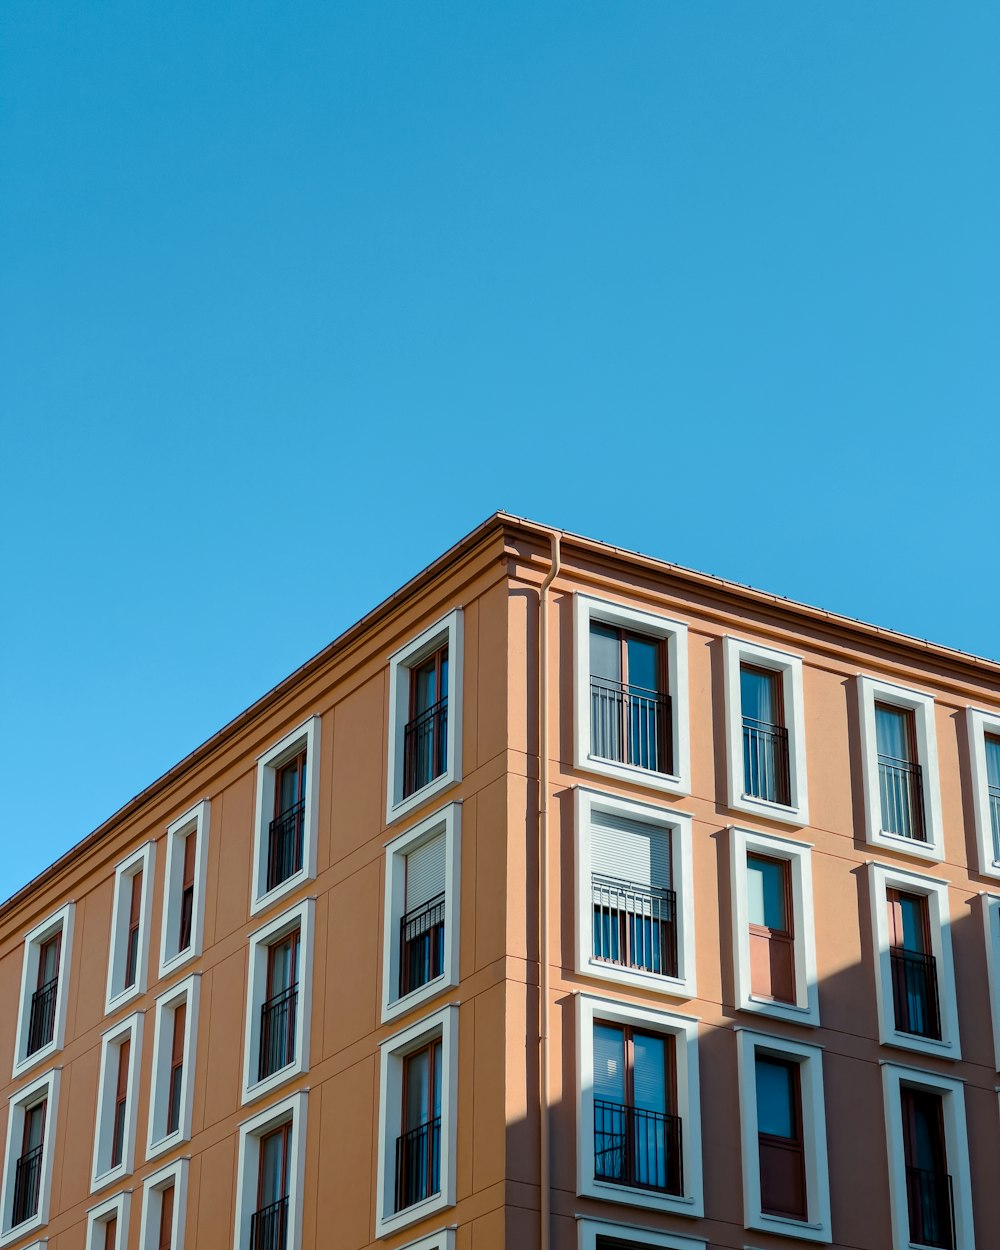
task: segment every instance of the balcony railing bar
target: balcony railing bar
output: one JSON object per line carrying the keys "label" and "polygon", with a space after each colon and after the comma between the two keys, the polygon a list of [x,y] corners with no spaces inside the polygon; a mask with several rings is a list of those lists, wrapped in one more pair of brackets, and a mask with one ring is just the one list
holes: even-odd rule
{"label": "balcony railing bar", "polygon": [[670,696],[661,692],[604,678],[591,677],[591,752],[598,757],[659,772],[670,772],[672,765],[671,725],[672,721]]}
{"label": "balcony railing bar", "polygon": [[395,1211],[403,1210],[440,1191],[440,1152],[441,1118],[437,1117],[399,1136],[396,1143],[395,1196]]}
{"label": "balcony railing bar", "polygon": [[885,832],[918,841],[926,841],[921,765],[879,753],[878,760],[882,823]]}
{"label": "balcony railing bar", "polygon": [[298,872],[302,866],[305,801],[303,800],[273,819],[269,824],[268,843],[267,889],[271,890]]}
{"label": "balcony railing bar", "polygon": [[898,1031],[930,1038],[941,1038],[941,1028],[938,982],[935,956],[898,947],[892,947],[889,952],[893,991],[895,1026]]}
{"label": "balcony railing bar", "polygon": [[260,1034],[260,1049],[258,1071],[258,1079],[262,1080],[293,1062],[295,1055],[295,1036],[298,987],[296,983],[263,1003],[261,1007]]}
{"label": "balcony railing bar", "polygon": [[12,1227],[16,1227],[37,1215],[39,1201],[42,1157],[44,1145],[39,1145],[21,1156],[16,1162],[15,1179],[12,1212]]}
{"label": "balcony railing bar", "polygon": [[411,795],[445,771],[447,766],[447,696],[422,712],[406,725],[404,731],[404,797]]}
{"label": "balcony railing bar", "polygon": [[53,1040],[58,987],[58,976],[43,985],[33,993],[30,1011],[28,1047],[28,1055],[33,1054]]}
{"label": "balcony railing bar", "polygon": [[403,915],[400,921],[400,960],[399,993],[401,997],[438,976],[443,970],[443,946],[445,915],[445,894],[441,893],[419,907]]}
{"label": "balcony railing bar", "polygon": [[594,914],[593,951],[595,960],[669,976],[677,976],[676,894],[672,890],[638,884],[596,872],[591,876]]}
{"label": "balcony railing bar", "polygon": [[289,1198],[286,1196],[259,1210],[251,1216],[250,1239],[250,1250],[287,1250],[288,1209]]}
{"label": "balcony railing bar", "polygon": [[601,1099],[594,1099],[594,1135],[595,1179],[677,1195],[683,1194],[682,1128],[680,1117]]}
{"label": "balcony railing bar", "polygon": [[743,723],[744,789],[747,796],[785,805],[790,803],[789,751],[787,729],[780,725],[744,716]]}
{"label": "balcony railing bar", "polygon": [[949,1174],[910,1167],[906,1167],[907,1202],[909,1225],[909,1239],[912,1244],[934,1248],[934,1250],[956,1250],[956,1234],[952,1179]]}

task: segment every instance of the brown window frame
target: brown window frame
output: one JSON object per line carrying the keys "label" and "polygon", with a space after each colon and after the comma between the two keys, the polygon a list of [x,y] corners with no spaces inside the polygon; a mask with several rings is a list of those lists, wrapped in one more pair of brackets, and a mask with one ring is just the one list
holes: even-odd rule
{"label": "brown window frame", "polygon": [[112,1138],[110,1164],[112,1169],[122,1165],[128,1113],[128,1096],[129,1068],[131,1056],[131,1036],[124,1039],[117,1047],[117,1067],[115,1099],[113,1109]]}
{"label": "brown window frame", "polygon": [[137,983],[139,954],[139,932],[141,925],[141,915],[144,869],[140,869],[130,877],[130,892],[129,920],[126,938],[126,958],[123,985],[124,990],[133,989]]}
{"label": "brown window frame", "polygon": [[[307,755],[309,750],[304,745],[296,754],[274,768],[274,802],[273,819],[278,820],[293,810],[306,800],[306,772],[308,765]],[[296,796],[290,807],[281,808],[282,777],[293,768],[297,770]]]}
{"label": "brown window frame", "polygon": [[189,950],[192,942],[195,876],[198,832],[194,829],[184,838],[184,856],[177,952],[179,954]]}
{"label": "brown window frame", "polygon": [[181,1094],[183,1079],[185,1039],[187,1012],[187,1001],[183,1000],[173,1011],[171,1065],[169,1075],[168,1103],[166,1128],[168,1137],[180,1128]]}
{"label": "brown window frame", "polygon": [[103,1250],[116,1250],[118,1222],[117,1214],[113,1214],[104,1222],[104,1245]]}
{"label": "brown window frame", "polygon": [[[409,723],[441,702],[447,695],[447,688],[442,689],[442,676],[445,662],[448,657],[448,645],[446,641],[431,654],[409,668],[408,713],[407,722]],[[418,709],[416,705],[418,684],[416,679],[417,675],[429,667],[433,661],[434,667],[434,680],[433,684],[434,696],[426,707]]]}
{"label": "brown window frame", "polygon": [[288,1121],[261,1135],[258,1142],[258,1165],[256,1211],[259,1212],[264,1209],[263,1199],[264,1171],[263,1166],[265,1143],[279,1135],[281,1139],[281,1173],[283,1193],[276,1199],[272,1199],[265,1205],[269,1206],[276,1202],[286,1200],[289,1196],[290,1170],[290,1153],[292,1122]]}
{"label": "brown window frame", "polygon": [[[750,961],[751,995],[777,1003],[796,1004],[796,961],[792,874],[791,861],[748,849],[747,854],[747,867],[753,859],[781,867],[785,921],[787,928],[780,930],[748,922]],[[773,953],[776,948],[787,949],[790,988],[788,998],[774,994],[773,965]],[[754,951],[766,943],[769,955],[768,965],[771,970],[769,984],[772,992],[761,988],[754,975],[755,966]]]}
{"label": "brown window frame", "polygon": [[160,1205],[158,1239],[158,1250],[171,1250],[173,1238],[173,1230],[175,1199],[175,1182],[172,1182],[160,1191]]}
{"label": "brown window frame", "polygon": [[[802,1073],[802,1063],[776,1055],[755,1053],[754,1078],[756,1082],[756,1066],[760,1061],[784,1067],[793,1074],[793,1084],[792,1107],[796,1136],[792,1139],[758,1131],[758,1146],[760,1205],[761,1213],[788,1219],[807,1221],[809,1200],[805,1153],[804,1120],[801,1083]],[[797,1156],[802,1198],[802,1208],[793,1210],[790,1206],[780,1207],[769,1205],[765,1197],[765,1151],[779,1151]]]}

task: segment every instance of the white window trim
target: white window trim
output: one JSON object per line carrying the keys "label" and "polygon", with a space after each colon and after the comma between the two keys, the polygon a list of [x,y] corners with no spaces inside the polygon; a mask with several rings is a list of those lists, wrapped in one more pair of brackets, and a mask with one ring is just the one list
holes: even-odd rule
{"label": "white window trim", "polygon": [[112,1217],[117,1220],[114,1250],[127,1250],[128,1240],[128,1227],[131,1203],[131,1191],[119,1193],[89,1209],[87,1215],[86,1250],[105,1250],[105,1227]]}
{"label": "white window trim", "polygon": [[[205,799],[168,826],[166,833],[166,855],[159,963],[159,977],[163,979],[202,954],[204,935],[204,909],[210,817],[210,801]],[[184,866],[184,842],[191,833],[196,837],[196,849],[190,946],[182,952],[177,950],[180,929]]]}
{"label": "white window trim", "polygon": [[142,1204],[138,1250],[157,1250],[162,1193],[172,1182],[174,1189],[171,1244],[170,1250],[183,1250],[186,1218],[187,1185],[189,1161],[185,1158],[177,1160],[145,1178],[143,1182]]}
{"label": "white window trim", "polygon": [[[58,1106],[61,1069],[55,1068],[37,1078],[11,1096],[8,1109],[7,1139],[0,1185],[2,1204],[0,1208],[0,1247],[7,1246],[48,1224],[58,1113]],[[13,1209],[17,1152],[23,1137],[24,1112],[45,1098],[47,1102],[38,1207],[36,1216],[11,1228]]]}
{"label": "white window trim", "polygon": [[1000,862],[994,854],[993,836],[990,812],[988,786],[988,775],[985,748],[985,738],[987,734],[1000,737],[1000,712],[988,712],[969,707],[966,712],[966,718],[973,797],[973,805],[978,855],[978,870],[981,875],[1000,880]]}
{"label": "white window trim", "polygon": [[[752,814],[762,818],[804,826],[809,822],[802,659],[797,656],[728,636],[724,640],[724,669],[727,760],[728,805],[731,809]],[[742,662],[781,675],[784,725],[788,732],[789,804],[784,805],[744,793],[741,679],[740,671]]]}
{"label": "white window trim", "polygon": [[[582,787],[575,787],[576,852],[575,857],[576,894],[576,970],[583,975],[687,999],[697,997],[696,978],[692,838],[692,819],[689,815],[642,802],[624,799]],[[676,915],[678,975],[674,977],[608,964],[593,958],[593,906],[591,860],[591,823],[594,810],[613,812],[667,831],[671,834],[671,878],[677,901]]]}
{"label": "white window trim", "polygon": [[995,1070],[1000,1073],[1000,896],[984,893],[981,897],[985,935],[989,991],[995,1054]]}
{"label": "white window trim", "polygon": [[[12,1079],[16,1080],[36,1066],[50,1058],[64,1047],[69,987],[68,974],[71,967],[71,960],[75,904],[69,902],[31,930],[25,937]],[[37,982],[40,946],[61,931],[62,935],[60,953],[56,1010],[52,1041],[29,1056],[26,1052],[30,1027],[31,1003]]]}
{"label": "white window trim", "polygon": [[[133,1172],[135,1150],[137,1113],[137,1086],[141,1057],[144,1016],[142,1012],[137,1012],[117,1023],[102,1035],[91,1183],[90,1190],[93,1194]],[[126,1040],[130,1041],[125,1127],[121,1162],[117,1167],[103,1166],[110,1157],[113,1144],[115,1095],[117,1082],[117,1059],[119,1046]]]}
{"label": "white window trim", "polygon": [[[315,898],[307,898],[250,935],[244,1045],[243,1082],[241,1100],[243,1106],[266,1095],[309,1070],[312,1009],[315,916]],[[299,975],[296,1008],[296,1059],[263,1080],[256,1080],[260,1039],[260,1008],[266,1000],[266,988],[268,948],[294,929],[299,929],[298,971]]]}
{"label": "white window trim", "polygon": [[[819,1000],[815,945],[814,898],[811,865],[811,845],[780,836],[732,826],[730,830],[730,860],[732,916],[734,948],[734,979],[736,1006],[742,1010],[814,1027],[820,1024]],[[783,1003],[754,995],[752,989],[750,958],[747,857],[753,853],[788,862],[791,886],[795,974],[795,1004]]]}
{"label": "white window trim", "polygon": [[642,1250],[704,1250],[708,1243],[706,1238],[688,1236],[643,1229],[630,1225],[623,1225],[603,1220],[589,1219],[577,1215],[578,1250],[597,1250],[598,1237],[610,1238],[618,1242],[633,1243]]}
{"label": "white window trim", "polygon": [[[859,674],[857,679],[859,703],[863,784],[866,819],[866,839],[869,844],[927,860],[941,860],[944,856],[943,828],[935,722],[935,704],[931,696]],[[882,830],[875,710],[876,701],[914,712],[918,760],[921,770],[926,841],[920,842]]]}
{"label": "white window trim", "polygon": [[[461,802],[453,802],[386,844],[383,951],[382,1022],[386,1023],[411,1011],[459,983],[460,893],[461,877]],[[442,831],[445,839],[445,934],[442,974],[402,997],[397,996],[400,971],[400,950],[399,927],[405,908],[406,856]]]}
{"label": "white window trim", "polygon": [[[745,1227],[778,1235],[825,1243],[832,1241],[827,1142],[821,1048],[739,1027],[738,1032],[739,1064],[739,1087]],[[758,1052],[798,1063],[805,1160],[808,1217],[806,1221],[762,1213],[760,1198],[760,1177],[755,1065]]]}
{"label": "white window trim", "polygon": [[[380,1046],[380,1089],[377,1170],[376,1237],[383,1238],[456,1204],[458,1076],[458,1005],[447,1005],[389,1038]],[[442,1047],[441,1133],[440,1140],[440,1192],[397,1213],[393,1212],[395,1167],[395,1145],[400,1124],[404,1058],[435,1038],[440,1038]]]}
{"label": "white window trim", "polygon": [[891,1214],[893,1233],[893,1250],[911,1250],[909,1232],[900,1090],[901,1085],[925,1089],[942,1096],[946,1152],[952,1183],[957,1247],[973,1247],[974,1230],[965,1105],[964,1083],[936,1073],[880,1061],[882,1068]]}
{"label": "white window trim", "polygon": [[455,1250],[456,1242],[456,1228],[443,1229],[436,1233],[405,1244],[399,1250]]}
{"label": "white window trim", "polygon": [[[680,796],[690,794],[690,716],[688,696],[688,630],[686,625],[675,620],[618,603],[576,593],[574,599],[574,766],[579,769]],[[610,624],[659,640],[666,646],[668,692],[671,699],[673,758],[674,772],[665,773],[604,759],[591,754],[590,627],[592,621]]]}
{"label": "white window trim", "polygon": [[[605,1201],[700,1218],[704,1212],[700,1094],[698,1051],[698,1019],[586,994],[577,994],[577,1068],[580,1099],[577,1125],[578,1195]],[[666,1195],[595,1179],[594,1146],[593,1034],[595,1020],[634,1026],[674,1037],[677,1113],[682,1123],[683,1195]]]}
{"label": "white window trim", "polygon": [[[155,863],[155,843],[150,841],[139,848],[116,866],[110,938],[105,1010],[105,1014],[112,1014],[146,992],[147,986],[153,878]],[[117,988],[123,983],[126,963],[131,880],[141,870],[142,876],[136,978],[134,985],[127,988]]]}
{"label": "white window trim", "polygon": [[[256,915],[271,907],[316,876],[318,811],[319,807],[321,717],[313,716],[288,734],[257,759],[251,915]],[[275,774],[281,766],[304,748],[307,756],[307,781],[304,803],[302,868],[270,891],[266,890],[268,847],[268,830],[273,811]]]}
{"label": "white window trim", "polygon": [[[391,655],[389,662],[389,697],[386,823],[390,824],[462,780],[463,670],[463,613],[461,608],[456,608]],[[448,714],[446,767],[443,773],[409,796],[403,797],[404,734],[409,710],[409,672],[446,642],[448,649]]]}
{"label": "white window trim", "polygon": [[[146,1156],[147,1162],[191,1138],[194,1081],[200,995],[200,974],[193,974],[156,998],[152,1066],[151,1073]],[[165,1131],[169,1109],[174,1013],[182,1004],[186,1006],[179,1118],[178,1129],[168,1135]]]}
{"label": "white window trim", "polygon": [[239,1126],[234,1250],[248,1250],[251,1220],[256,1208],[259,1167],[259,1141],[266,1133],[287,1123],[291,1125],[289,1156],[287,1250],[300,1250],[302,1240],[308,1091],[301,1091],[265,1109]]}
{"label": "white window trim", "polygon": [[[869,892],[872,915],[873,946],[876,957],[875,974],[880,1043],[958,1061],[961,1057],[956,986],[952,949],[948,892],[948,882],[891,866],[869,862]],[[886,892],[890,887],[927,897],[931,949],[936,961],[942,1040],[925,1038],[897,1031],[895,1025]]]}

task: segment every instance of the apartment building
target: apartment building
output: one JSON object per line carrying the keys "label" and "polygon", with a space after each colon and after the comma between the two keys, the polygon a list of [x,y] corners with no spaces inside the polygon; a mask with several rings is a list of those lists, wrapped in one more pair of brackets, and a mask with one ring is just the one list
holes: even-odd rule
{"label": "apartment building", "polygon": [[13,1250],[637,1250],[780,1250],[817,1244],[861,1250],[987,1250],[1000,1240],[1000,665],[498,513],[0,906],[0,1245]]}

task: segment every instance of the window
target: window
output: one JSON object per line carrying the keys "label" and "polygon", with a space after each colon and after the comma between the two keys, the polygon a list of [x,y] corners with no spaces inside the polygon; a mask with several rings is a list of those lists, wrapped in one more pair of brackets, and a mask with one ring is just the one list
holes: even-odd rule
{"label": "window", "polygon": [[689,791],[690,754],[687,697],[687,626],[654,614],[577,594],[574,598],[575,662],[575,760],[575,767],[681,794]]}
{"label": "window", "polygon": [[809,823],[804,722],[803,667],[799,657],[729,637],[724,640],[724,668],[726,703],[728,802],[730,808],[801,826]]}
{"label": "window", "polygon": [[825,1242],[832,1241],[821,1049],[744,1029],[738,1029],[739,1076],[745,1227],[801,1239]]}
{"label": "window", "polygon": [[777,836],[734,827],[730,829],[730,842],[736,1005],[743,1010],[813,1025],[819,1025],[818,983],[816,970],[810,845]]}
{"label": "window", "polygon": [[454,802],[386,844],[385,904],[385,927],[383,957],[383,1022],[404,1014],[458,983],[458,954],[460,893],[461,805]]}
{"label": "window", "polygon": [[60,1074],[58,1070],[52,1070],[13,1095],[9,1104],[6,1149],[0,1187],[2,1202],[0,1209],[0,1247],[21,1239],[48,1222]]}
{"label": "window", "polygon": [[447,1006],[388,1039],[381,1047],[377,1219],[376,1236],[381,1237],[455,1204],[455,1147],[456,1143],[458,1007]]}
{"label": "window", "polygon": [[930,859],[943,858],[943,842],[933,698],[860,675],[858,682],[860,709],[863,775],[868,843]]}
{"label": "window", "polygon": [[149,935],[149,913],[152,896],[151,887],[156,846],[151,842],[140,848],[116,867],[111,927],[109,962],[105,1011],[110,1014],[146,991]]}
{"label": "window", "polygon": [[61,1049],[64,1043],[67,1005],[67,974],[70,967],[74,912],[74,905],[69,903],[33,929],[25,936],[13,1072],[13,1079],[17,1078]]}
{"label": "window", "polygon": [[200,996],[200,977],[195,975],[176,985],[157,998],[155,1006],[155,1021],[147,1150],[147,1159],[158,1156],[182,1141],[190,1139],[193,1095],[194,1062],[197,1040],[197,1027]]}
{"label": "window", "polygon": [[1000,1073],[1000,896],[991,894],[981,894],[986,945],[989,993],[992,1018],[996,1071]]}
{"label": "window", "polygon": [[205,886],[210,818],[210,803],[205,799],[167,828],[164,897],[160,952],[160,978],[165,977],[190,960],[201,955],[203,943]]}
{"label": "window", "polygon": [[690,1237],[620,1225],[604,1220],[581,1219],[578,1216],[579,1250],[705,1250],[707,1244],[704,1238]]}
{"label": "window", "polygon": [[319,795],[320,717],[313,717],[258,758],[255,818],[253,897],[250,914],[256,914],[273,904],[316,875],[316,834]]}
{"label": "window", "polygon": [[892,1064],[882,1064],[894,1250],[908,1250],[912,1246],[936,1247],[940,1250],[952,1250],[973,1244],[973,1228],[963,1084],[944,1077]]}
{"label": "window", "polygon": [[136,1117],[134,1097],[136,1078],[141,1057],[143,1013],[137,1013],[115,1025],[102,1036],[91,1192],[100,1190],[133,1170]]}
{"label": "window", "polygon": [[1000,712],[989,713],[970,708],[966,710],[973,795],[973,805],[977,837],[979,872],[983,875],[1000,878]]}
{"label": "window", "polygon": [[86,1250],[126,1250],[128,1239],[128,1228],[131,1200],[131,1193],[123,1192],[102,1202],[88,1211]]}
{"label": "window", "polygon": [[582,994],[578,998],[578,1055],[581,1103],[578,1124],[578,1191],[580,1195],[696,1216],[703,1214],[696,1020]]}
{"label": "window", "polygon": [[869,867],[869,888],[873,922],[873,945],[876,955],[876,985],[881,1043],[957,1059],[960,1055],[956,998],[950,929],[947,883],[907,871],[872,863]]}
{"label": "window", "polygon": [[237,1209],[234,1250],[300,1250],[302,1234],[307,1093],[302,1091],[268,1108],[240,1126],[237,1178]]}
{"label": "window", "polygon": [[454,610],[390,657],[387,824],[395,820],[461,780],[461,695],[463,630],[461,609]]}
{"label": "window", "polygon": [[309,1023],[311,1016],[313,942],[315,900],[309,899],[269,923],[250,937],[249,976],[245,1038],[243,1103],[250,1102],[309,1069]]}
{"label": "window", "polygon": [[188,1172],[189,1162],[182,1158],[147,1177],[143,1180],[142,1211],[139,1241],[139,1250],[183,1250],[185,1225]]}
{"label": "window", "polygon": [[657,807],[580,788],[576,789],[576,968],[582,974],[684,997],[695,996],[695,970],[690,816]]}
{"label": "window", "polygon": [[456,1244],[456,1231],[453,1227],[441,1230],[431,1235],[406,1244],[403,1250],[455,1250]]}

